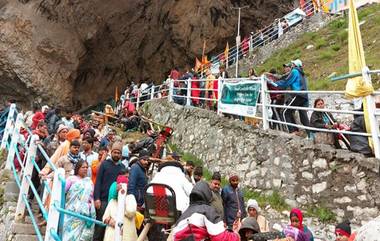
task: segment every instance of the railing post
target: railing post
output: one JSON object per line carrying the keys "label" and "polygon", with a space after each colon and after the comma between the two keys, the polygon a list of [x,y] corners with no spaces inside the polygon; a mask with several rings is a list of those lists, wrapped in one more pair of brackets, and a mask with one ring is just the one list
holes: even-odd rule
{"label": "railing post", "polygon": [[151,97],[150,95],[151,98],[149,99],[153,100],[154,99],[155,87],[156,86],[152,85],[151,90]]}
{"label": "railing post", "polygon": [[191,106],[191,83],[192,81],[190,77],[187,81],[187,95],[186,106]]}
{"label": "railing post", "polygon": [[24,218],[25,212],[25,204],[22,197],[24,193],[27,197],[28,196],[29,190],[29,183],[25,177],[26,176],[31,176],[34,167],[33,164],[34,159],[35,161],[37,150],[37,143],[36,143],[39,139],[38,135],[33,135],[31,138],[28,154],[27,161],[26,161],[21,185],[20,192],[18,199],[15,216],[15,220],[20,220]]}
{"label": "railing post", "polygon": [[266,95],[267,88],[267,84],[265,79],[265,75],[262,75],[261,78],[261,93],[262,111],[263,125],[263,129],[265,130],[269,129],[268,113],[267,104],[268,106]]}
{"label": "railing post", "polygon": [[122,241],[122,229],[124,221],[125,205],[126,205],[125,202],[127,186],[127,185],[123,183],[121,184],[122,188],[119,190],[118,195],[118,211],[115,224],[115,241]]}
{"label": "railing post", "polygon": [[223,83],[221,75],[218,79],[218,94],[217,109],[217,114],[219,115],[221,114],[220,109],[220,104],[222,92],[222,85]]}
{"label": "railing post", "polygon": [[16,110],[16,104],[11,104],[8,115],[6,125],[4,131],[2,140],[1,145],[1,149],[5,149],[6,148],[6,144],[8,140],[9,136],[13,129],[14,115],[14,114]]}
{"label": "railing post", "polygon": [[50,230],[52,229],[56,231],[58,234],[58,229],[60,217],[60,213],[55,207],[56,204],[59,208],[60,207],[62,196],[62,187],[60,177],[64,178],[65,176],[65,172],[63,168],[58,168],[54,173],[53,185],[50,203],[48,217],[45,235],[45,241],[50,241],[54,239],[51,235]]}
{"label": "railing post", "polygon": [[138,90],[137,94],[138,92],[137,97],[136,108],[138,111],[140,103],[140,98],[141,92],[139,88]]}
{"label": "railing post", "polygon": [[174,91],[173,93],[174,85],[174,81],[173,79],[169,79],[169,96],[168,98],[169,102],[173,102],[173,95]]}
{"label": "railing post", "polygon": [[19,141],[19,136],[20,136],[19,132],[21,128],[23,120],[23,116],[20,112],[17,116],[15,126],[14,124],[13,133],[11,139],[10,147],[9,148],[6,163],[5,169],[11,170],[11,162],[13,162],[15,157],[15,153],[17,150],[15,149],[17,144]]}

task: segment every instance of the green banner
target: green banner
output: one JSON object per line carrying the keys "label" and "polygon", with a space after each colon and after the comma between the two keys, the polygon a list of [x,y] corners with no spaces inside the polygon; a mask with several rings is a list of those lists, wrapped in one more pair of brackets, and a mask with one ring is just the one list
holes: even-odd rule
{"label": "green banner", "polygon": [[238,83],[239,84],[233,84],[227,83],[223,85],[221,100],[223,104],[236,104],[250,106],[256,106],[257,101],[260,89],[260,84],[256,83],[246,83],[242,84]]}

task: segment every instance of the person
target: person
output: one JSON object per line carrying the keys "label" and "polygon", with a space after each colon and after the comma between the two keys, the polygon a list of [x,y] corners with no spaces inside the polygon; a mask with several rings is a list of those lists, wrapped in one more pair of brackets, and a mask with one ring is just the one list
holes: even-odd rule
{"label": "person", "polygon": [[194,187],[190,195],[190,205],[180,217],[173,230],[173,240],[176,241],[185,240],[186,238],[193,237],[193,240],[205,240],[207,239],[211,241],[239,241],[240,237],[238,233],[239,225],[234,225],[233,232],[226,230],[222,219],[210,204],[212,197],[212,192],[207,182],[203,181],[199,181]]}
{"label": "person", "polygon": [[226,185],[222,190],[221,195],[223,200],[224,212],[225,217],[224,218],[226,223],[228,227],[232,227],[232,226],[235,221],[245,217],[246,213],[243,194],[242,193],[238,186],[239,184],[239,178],[236,174],[232,174],[229,179],[229,185]]}
{"label": "person", "polygon": [[257,222],[260,228],[260,231],[263,232],[269,232],[269,224],[265,217],[261,215],[260,214],[261,210],[256,200],[252,199],[249,199],[247,203],[247,211],[248,217],[246,218],[250,217],[254,218]]}
{"label": "person", "polygon": [[41,109],[41,111],[38,111],[33,115],[32,120],[32,124],[31,128],[32,130],[36,129],[38,124],[40,121],[44,121],[45,119],[45,117],[49,109],[50,108],[46,105],[44,105]]}
{"label": "person", "polygon": [[[369,146],[368,137],[364,136],[354,135],[350,135],[350,150],[354,152],[362,153],[364,155],[368,157],[372,157],[373,153],[371,147]],[[354,115],[354,119],[351,125],[351,131],[354,132],[363,133],[367,133],[366,128],[364,115]],[[363,106],[361,106],[361,108],[356,110],[359,111],[363,111]]]}
{"label": "person", "polygon": [[220,65],[219,67],[219,71],[218,78],[227,79],[229,78],[229,75],[227,71],[226,70],[225,65]]}
{"label": "person", "polygon": [[[54,108],[56,109],[52,110],[52,113],[49,119],[48,120],[48,128],[49,134],[54,134],[59,126],[59,125],[56,124],[61,120],[61,109],[59,108]],[[46,117],[47,119],[47,116]]]}
{"label": "person", "polygon": [[213,206],[216,210],[217,214],[222,217],[224,217],[223,199],[222,198],[220,193],[221,191],[221,174],[218,172],[214,172],[211,179],[210,183],[210,187],[212,191],[212,195],[211,206]]}
{"label": "person", "polygon": [[[75,140],[79,140],[80,136],[80,131],[77,129],[72,129],[70,130],[69,130],[66,136],[66,141],[65,141],[59,146],[58,147],[54,153],[50,158],[51,161],[55,166],[57,162],[62,156],[66,156],[68,154],[70,146],[70,143]],[[52,170],[51,166],[47,163],[40,173],[40,176],[45,177],[49,174]]]}
{"label": "person", "polygon": [[74,127],[74,121],[72,117],[73,117],[73,113],[70,111],[66,111],[66,115],[61,119],[62,123],[70,129],[73,129]]}
{"label": "person", "polygon": [[65,176],[66,178],[73,174],[75,165],[81,158],[79,154],[80,148],[80,142],[77,140],[75,140],[70,143],[69,153],[66,155],[61,157],[58,161],[56,165],[57,168],[64,168],[65,172]]}
{"label": "person", "polygon": [[[44,146],[45,139],[48,137],[48,129],[47,125],[44,121],[40,121],[37,126],[35,130],[31,131],[34,135],[38,135],[39,139],[39,142]],[[42,192],[43,184],[41,187],[41,182],[39,174],[36,168],[33,168],[33,170],[31,178],[33,185],[37,191],[41,194]],[[36,165],[40,168],[44,167],[46,163],[46,159],[43,156],[39,149],[37,153],[35,160]],[[29,192],[29,198],[31,201],[34,197],[34,194],[31,189]],[[18,159],[17,164],[21,165],[18,163]]]}
{"label": "person", "polygon": [[[283,105],[285,100],[284,95],[285,94],[279,93],[270,93],[271,104],[278,105]],[[271,107],[273,113],[272,118],[272,119],[280,121],[285,121],[282,117],[283,109],[281,108]],[[282,77],[278,75],[276,70],[275,69],[271,69],[268,74],[266,73],[269,80],[275,83]],[[282,129],[282,125],[276,123],[270,122],[270,127],[273,129]],[[272,85],[268,83],[267,85],[268,89],[268,90],[273,91],[280,90],[279,88]],[[283,66],[286,74],[288,70],[289,71],[291,66],[289,64],[284,64]]]}
{"label": "person", "polygon": [[[109,189],[112,184],[117,178],[121,170],[125,168],[123,164],[120,162],[122,149],[122,142],[115,142],[112,146],[111,153],[111,157],[102,162],[97,173],[96,181],[95,185],[94,194],[96,213],[97,220],[101,221],[108,203]],[[106,228],[96,225],[94,235],[94,241],[103,241],[105,229]]]}
{"label": "person", "polygon": [[101,147],[100,146],[98,153],[98,159],[93,161],[91,167],[91,178],[93,182],[94,186],[96,182],[97,174],[98,170],[102,162],[107,159],[108,153],[108,148],[105,146]]}
{"label": "person", "polygon": [[146,171],[149,166],[149,154],[146,150],[141,150],[139,154],[139,160],[131,166],[129,180],[128,185],[127,194],[131,194],[134,195],[138,206],[138,210],[142,211],[143,210],[144,198],[144,189],[147,183],[148,179],[146,173]]}
{"label": "person", "polygon": [[193,183],[196,183],[202,180],[203,180],[203,170],[202,166],[199,166],[195,167],[192,178],[193,179]]}
{"label": "person", "polygon": [[51,134],[48,138],[49,140],[46,146],[47,146],[46,150],[48,155],[51,156],[52,156],[58,147],[65,141],[67,137],[68,129],[66,126],[62,125],[60,125],[57,130],[57,133],[55,134]]}
{"label": "person", "polygon": [[[83,160],[81,160],[76,163],[74,170],[74,176],[70,176],[66,181],[65,191],[66,193],[66,202],[65,209],[69,211],[83,215],[91,218],[95,218],[95,214],[94,203],[92,198],[93,190],[93,185],[90,179],[87,175],[88,164]],[[93,236],[94,224],[70,215],[65,215],[62,233],[62,241],[71,241],[75,240],[82,241],[91,241]]]}
{"label": "person", "polygon": [[[331,113],[318,111],[313,111],[311,116],[310,119],[310,126],[312,127],[324,129],[328,129],[337,128],[338,124],[334,118]],[[338,134],[322,132],[314,132],[313,134],[315,142],[333,145],[335,145],[336,148],[340,148],[338,136]],[[320,98],[317,98],[314,102],[314,108],[323,109],[325,108],[324,100]]]}
{"label": "person", "polygon": [[[304,91],[308,90],[306,77],[302,67],[303,67],[301,60],[298,59],[291,62],[292,64],[292,70],[287,77],[276,82],[277,86],[283,89],[290,88],[295,91]],[[296,106],[303,107],[308,106],[308,95],[305,93],[297,93],[291,95],[292,97],[287,105],[292,106]],[[286,122],[296,124],[294,116],[295,110],[293,109],[285,109],[284,114]],[[301,123],[305,126],[309,126],[309,121],[306,110],[298,110],[300,117]],[[298,128],[288,125],[288,129],[290,133],[300,134]]]}
{"label": "person", "polygon": [[260,229],[259,224],[258,224],[256,219],[252,217],[246,217],[242,222],[241,227],[239,231],[240,237],[241,237],[241,241],[246,241],[251,240],[252,235],[261,232]]}
{"label": "person", "polygon": [[195,185],[195,183],[194,183],[192,178],[194,167],[194,162],[192,161],[186,161],[184,168],[185,170],[185,175],[188,180]]}
{"label": "person", "polygon": [[114,141],[115,137],[115,131],[113,129],[109,129],[108,133],[102,138],[100,142],[100,146],[107,146],[107,147],[111,145]]}
{"label": "person", "polygon": [[206,72],[206,93],[206,97],[208,100],[206,101],[207,105],[206,107],[209,109],[213,109],[216,98],[215,94],[214,93],[214,82],[216,79],[215,77],[209,69],[207,69]]}
{"label": "person", "polygon": [[351,231],[350,222],[347,220],[338,224],[335,228],[336,241],[349,241],[352,234]]}
{"label": "person", "polygon": [[[92,166],[93,161],[100,159],[98,154],[92,150],[93,148],[94,138],[91,136],[84,135],[84,139],[82,141],[82,147],[83,151],[79,153],[80,157],[88,163],[89,167],[93,167]],[[89,168],[88,171],[88,175],[91,179],[92,177],[92,168]]]}
{"label": "person", "polygon": [[293,208],[290,213],[290,225],[305,234],[306,238],[307,241],[314,241],[314,238],[312,233],[306,225],[303,225],[303,215],[300,209],[294,208]]}
{"label": "person", "polygon": [[253,77],[257,77],[257,74],[254,68],[252,67],[251,67],[248,72],[248,77],[253,78]]}
{"label": "person", "polygon": [[[176,197],[176,206],[178,211],[184,212],[188,208],[189,204],[189,197],[193,186],[186,178],[184,173],[184,169],[181,163],[174,160],[172,161],[168,161],[163,163],[158,166],[158,171],[152,179],[151,183],[164,184],[170,186],[174,190]],[[174,183],[173,180],[177,180]]]}
{"label": "person", "polygon": [[378,217],[370,221],[361,227],[357,232],[356,236],[354,240],[357,241],[375,241],[379,240],[380,234],[380,217]]}

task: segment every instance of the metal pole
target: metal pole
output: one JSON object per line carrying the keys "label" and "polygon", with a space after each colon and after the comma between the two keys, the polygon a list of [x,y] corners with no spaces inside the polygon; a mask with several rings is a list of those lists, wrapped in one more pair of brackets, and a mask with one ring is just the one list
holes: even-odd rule
{"label": "metal pole", "polygon": [[240,37],[240,21],[241,9],[239,6],[238,11],[238,26],[236,40],[236,60],[235,77],[238,78],[239,59],[239,53]]}
{"label": "metal pole", "polygon": [[5,149],[6,148],[6,144],[8,140],[9,136],[13,130],[14,124],[13,126],[14,118],[14,114],[16,110],[16,104],[11,104],[9,111],[9,113],[7,119],[6,125],[4,131],[2,140],[1,145],[1,149]]}
{"label": "metal pole", "polygon": [[31,142],[29,147],[27,161],[26,161],[24,170],[23,177],[20,189],[20,193],[18,199],[15,215],[15,220],[19,220],[18,221],[23,219],[25,215],[25,204],[22,198],[23,194],[28,195],[29,191],[29,184],[26,179],[25,176],[31,176],[34,168],[33,163],[32,163],[35,159],[37,151],[37,145],[36,143],[39,139],[38,135],[33,135],[31,138]]}
{"label": "metal pole", "polygon": [[190,77],[187,81],[187,93],[186,106],[191,106],[191,79]]}
{"label": "metal pole", "polygon": [[264,75],[262,75],[261,78],[261,93],[262,111],[263,125],[263,129],[265,130],[269,129],[268,113],[267,104],[268,104],[267,101],[266,95],[267,87],[267,83],[266,83]]}
{"label": "metal pole", "polygon": [[[11,139],[11,143],[8,152],[5,169],[10,170],[11,170],[11,162],[15,161],[14,160],[16,150],[18,152],[16,149],[17,145],[19,142],[20,135],[19,132],[21,128],[23,120],[23,116],[20,112],[17,116],[15,125],[14,126],[13,133]],[[22,165],[22,164],[23,163],[19,164]]]}
{"label": "metal pole", "polygon": [[169,96],[168,100],[169,102],[173,102],[173,95],[174,81],[175,80],[171,79],[169,81]]}

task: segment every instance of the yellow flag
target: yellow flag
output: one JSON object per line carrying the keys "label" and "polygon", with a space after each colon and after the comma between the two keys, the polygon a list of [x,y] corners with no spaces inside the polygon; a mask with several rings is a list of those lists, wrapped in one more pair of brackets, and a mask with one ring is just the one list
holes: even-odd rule
{"label": "yellow flag", "polygon": [[226,47],[224,53],[225,61],[228,62],[229,50],[229,45],[227,41]]}
{"label": "yellow flag", "polygon": [[[349,56],[348,54],[349,64],[349,73],[351,74],[355,73],[362,72],[366,65],[360,29],[357,12],[355,7],[354,0],[349,0],[349,17],[348,40],[348,48]],[[358,77],[352,78],[347,81],[345,95],[349,98],[353,98],[364,97],[372,94],[374,90],[370,79],[364,79],[362,75]],[[371,129],[367,106],[367,102],[366,98],[363,98],[364,116],[367,133],[371,133]],[[373,145],[372,138],[369,137],[369,145],[373,150]]]}
{"label": "yellow flag", "polygon": [[[353,0],[349,0],[349,20],[348,43],[349,73],[351,74],[361,72],[366,66],[364,55],[364,52],[361,35],[358,19],[356,8]],[[346,86],[346,96],[349,98],[353,98],[364,97],[370,95],[374,90],[371,82],[363,79],[363,77],[359,76],[348,80]]]}

